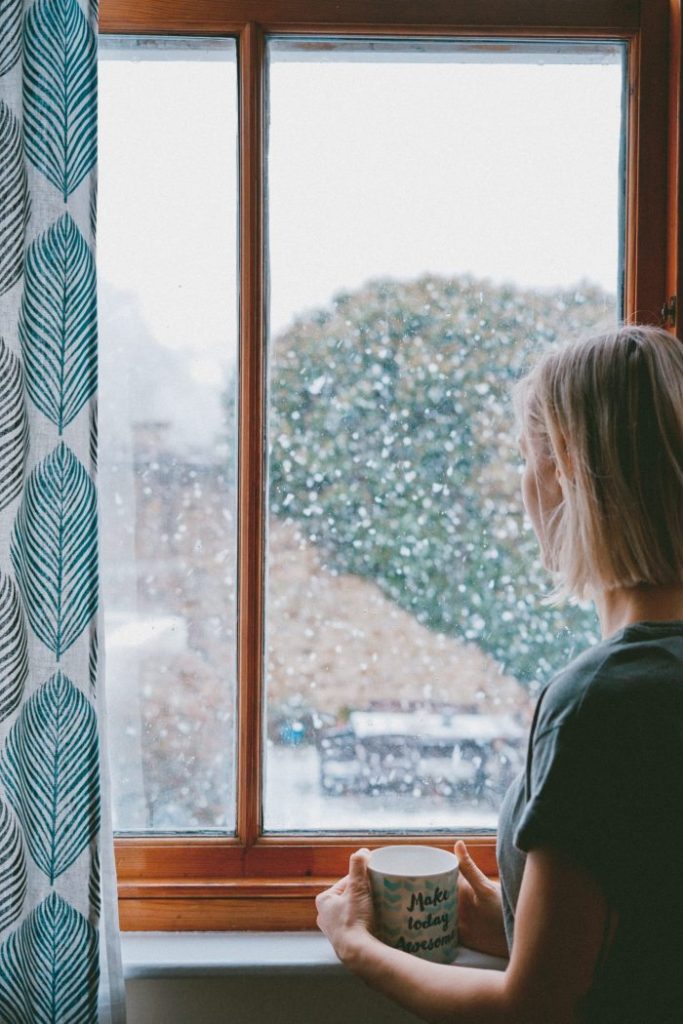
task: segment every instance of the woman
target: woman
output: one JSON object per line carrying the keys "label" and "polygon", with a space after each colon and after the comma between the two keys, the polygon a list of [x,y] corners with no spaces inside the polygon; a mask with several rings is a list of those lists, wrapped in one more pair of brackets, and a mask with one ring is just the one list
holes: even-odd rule
{"label": "woman", "polygon": [[373,986],[428,1021],[536,1024],[681,1024],[683,1020],[683,344],[659,328],[631,326],[546,354],[517,389],[523,460],[522,498],[539,542],[545,567],[556,575],[559,591],[595,600],[603,639],[560,672],[543,691],[534,716],[525,772],[512,784],[502,807],[498,843],[500,889],[479,873],[462,842],[455,845],[460,864],[460,927],[463,943],[486,952],[510,952],[506,972],[432,964],[382,944],[372,935],[372,906],[366,875],[367,849],[351,856],[349,875],[317,898],[318,922],[343,962]]}

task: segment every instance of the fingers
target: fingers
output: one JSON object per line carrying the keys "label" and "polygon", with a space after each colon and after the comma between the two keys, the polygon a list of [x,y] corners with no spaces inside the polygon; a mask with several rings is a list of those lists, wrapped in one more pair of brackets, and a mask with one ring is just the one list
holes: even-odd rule
{"label": "fingers", "polygon": [[480,892],[487,891],[490,887],[491,883],[487,877],[477,866],[471,857],[464,842],[458,841],[455,845],[454,850],[459,862],[460,871],[465,880],[467,881],[475,892]]}
{"label": "fingers", "polygon": [[349,863],[349,873],[348,878],[351,883],[358,882],[366,883],[367,862],[370,852],[367,848],[362,848],[351,855]]}
{"label": "fingers", "polygon": [[363,886],[367,885],[366,870],[370,851],[366,848],[362,848],[351,855],[349,863],[349,873],[327,889],[317,895],[315,899],[316,907],[328,897],[336,895],[343,895],[350,884],[359,884]]}
{"label": "fingers", "polygon": [[343,895],[347,887],[351,877],[347,874],[331,886],[319,893],[315,898],[316,905],[318,905],[318,901],[325,899],[327,897],[334,895]]}

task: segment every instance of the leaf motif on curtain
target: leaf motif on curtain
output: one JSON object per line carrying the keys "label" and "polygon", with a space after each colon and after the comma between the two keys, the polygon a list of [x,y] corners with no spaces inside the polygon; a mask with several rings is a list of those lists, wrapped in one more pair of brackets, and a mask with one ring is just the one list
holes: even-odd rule
{"label": "leaf motif on curtain", "polygon": [[24,358],[26,385],[30,398],[61,433],[74,418],[97,387],[97,317],[95,265],[90,249],[69,214],[65,214],[28,247],[25,264],[25,283],[19,323],[19,331]]}
{"label": "leaf motif on curtain", "polygon": [[25,465],[29,447],[29,433],[20,360],[12,352],[0,337],[0,511],[4,510],[19,494],[23,486]]}
{"label": "leaf motif on curtain", "polygon": [[97,149],[96,35],[76,0],[37,0],[26,15],[24,31],[24,129],[26,150],[29,160],[61,193],[65,202],[96,163]]}
{"label": "leaf motif on curtain", "polygon": [[0,295],[5,294],[21,277],[23,268],[25,229],[30,216],[30,196],[28,191],[26,170],[23,156],[22,137],[19,123],[7,104],[0,100],[0,207],[2,214],[0,221]]}
{"label": "leaf motif on curtain", "polygon": [[95,487],[85,469],[68,447],[62,442],[47,458],[37,465],[27,480],[12,534],[10,551],[17,582],[31,627],[42,642],[60,659],[81,634],[96,611],[98,598],[97,515]]}
{"label": "leaf motif on curtain", "polygon": [[82,915],[53,892],[34,910],[0,948],[0,1021],[4,1024],[91,1024],[97,1017],[97,992],[99,977],[96,931]]}
{"label": "leaf motif on curtain", "polygon": [[21,702],[28,674],[28,648],[26,627],[24,615],[16,589],[9,575],[0,573],[0,721],[4,720],[14,712]]}
{"label": "leaf motif on curtain", "polygon": [[33,860],[52,882],[73,863],[97,833],[99,826],[99,785],[98,740],[96,715],[90,702],[63,673],[57,671],[24,705],[8,736],[0,758],[0,778],[4,784],[7,797],[24,829],[25,840]]}
{"label": "leaf motif on curtain", "polygon": [[95,472],[98,467],[98,449],[99,445],[98,428],[98,400],[96,399],[91,403],[90,412],[90,426],[89,451],[91,462],[91,467]]}
{"label": "leaf motif on curtain", "polygon": [[98,847],[93,843],[89,881],[89,894],[90,922],[93,926],[97,926],[101,915],[101,877],[100,856]]}
{"label": "leaf motif on curtain", "polygon": [[125,1019],[123,983],[118,966],[99,954],[100,926],[108,950],[116,935],[116,922],[101,910],[110,883],[108,853],[101,873],[99,843],[111,841],[108,788],[101,789],[97,688],[98,533],[96,481],[97,435],[97,302],[95,258],[97,207],[97,0],[0,0],[0,1024],[96,1024],[100,1012],[117,1024]]}
{"label": "leaf motif on curtain", "polygon": [[97,230],[97,209],[98,187],[98,176],[96,171],[93,171],[91,177],[89,201],[89,223],[92,239],[96,238]]}
{"label": "leaf motif on curtain", "polygon": [[10,926],[21,915],[27,888],[27,874],[24,850],[20,831],[5,804],[0,801],[0,932]]}
{"label": "leaf motif on curtain", "polygon": [[89,650],[89,673],[90,691],[94,698],[97,690],[98,659],[99,657],[99,648],[98,631],[96,625],[91,628]]}
{"label": "leaf motif on curtain", "polygon": [[0,76],[8,72],[16,63],[21,53],[22,5],[22,0],[0,0]]}

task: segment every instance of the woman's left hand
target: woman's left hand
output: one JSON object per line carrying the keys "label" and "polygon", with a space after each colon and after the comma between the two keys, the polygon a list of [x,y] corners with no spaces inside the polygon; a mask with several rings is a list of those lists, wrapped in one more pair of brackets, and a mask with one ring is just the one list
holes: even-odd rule
{"label": "woman's left hand", "polygon": [[343,961],[347,955],[351,944],[364,934],[372,934],[374,925],[374,915],[371,891],[367,875],[367,861],[370,851],[364,847],[351,855],[349,863],[349,873],[339,881],[316,897],[316,907],[318,912],[317,925],[329,939],[339,958]]}

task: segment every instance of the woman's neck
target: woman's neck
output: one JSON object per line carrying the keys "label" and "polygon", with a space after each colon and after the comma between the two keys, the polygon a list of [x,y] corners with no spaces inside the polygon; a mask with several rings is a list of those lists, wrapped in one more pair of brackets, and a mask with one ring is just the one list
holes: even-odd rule
{"label": "woman's neck", "polygon": [[620,588],[604,591],[596,597],[596,605],[600,621],[603,638],[607,638],[620,629],[638,622],[683,620],[683,584],[667,586],[650,586],[642,585],[630,588]]}

